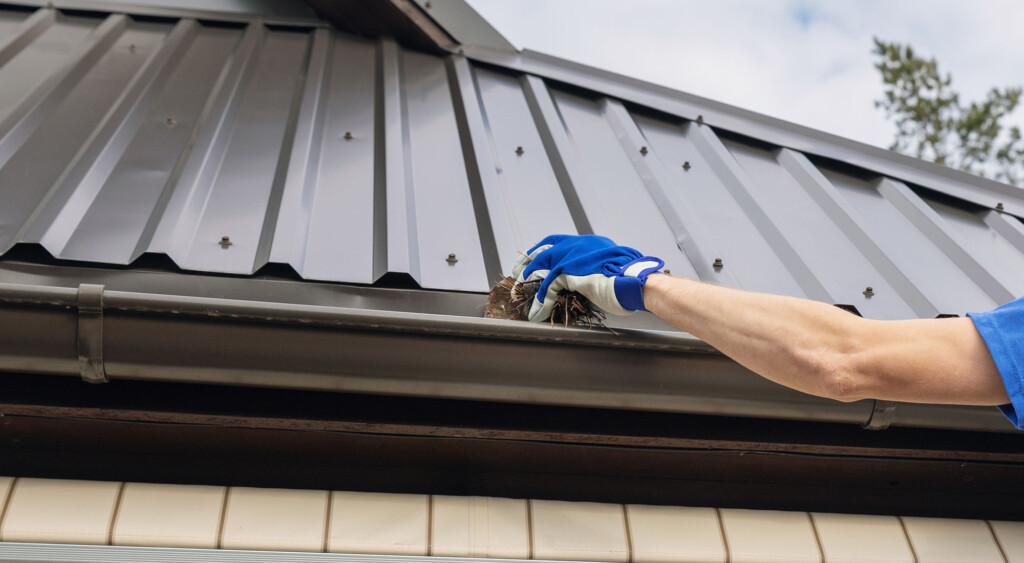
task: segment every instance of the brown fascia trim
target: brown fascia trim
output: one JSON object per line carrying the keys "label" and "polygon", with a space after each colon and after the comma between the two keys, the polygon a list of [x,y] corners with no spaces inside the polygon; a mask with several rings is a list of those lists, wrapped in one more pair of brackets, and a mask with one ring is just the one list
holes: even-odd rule
{"label": "brown fascia trim", "polygon": [[407,47],[437,54],[448,54],[458,47],[459,43],[418,6],[411,0],[376,0],[369,2],[362,0],[307,0],[307,4],[322,18],[339,30],[365,37],[376,38],[384,36],[394,37],[399,43]]}
{"label": "brown fascia trim", "polygon": [[961,430],[1014,431],[995,409],[930,405],[886,405],[886,425],[871,421],[879,409],[874,401],[842,403],[799,393],[762,379],[689,334],[630,330],[586,330],[483,318],[106,290],[100,285],[83,284],[76,288],[0,283],[0,371],[76,376],[92,382],[122,379],[217,384],[618,409],[845,423],[884,428],[887,424]]}

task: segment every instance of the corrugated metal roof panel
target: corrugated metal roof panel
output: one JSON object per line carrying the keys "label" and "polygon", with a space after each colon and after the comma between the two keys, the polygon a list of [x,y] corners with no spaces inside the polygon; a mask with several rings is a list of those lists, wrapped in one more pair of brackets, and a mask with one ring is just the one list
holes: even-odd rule
{"label": "corrugated metal roof panel", "polygon": [[379,235],[374,229],[375,184],[375,44],[367,42],[336,41],[328,31],[318,31],[312,49],[301,106],[269,258],[273,262],[291,264],[299,274],[309,279],[344,280],[369,284],[380,274],[374,267],[374,241]]}
{"label": "corrugated metal roof panel", "polygon": [[[671,272],[738,287],[854,305],[868,318],[908,318],[987,309],[1024,292],[1024,223],[987,201],[1001,196],[1006,212],[1016,209],[1021,190],[876,155],[877,149],[847,145],[810,150],[826,136],[796,131],[718,104],[708,123],[689,114],[698,104],[654,87],[530,54],[512,57],[478,53],[486,62],[412,52],[387,39],[373,43],[321,28],[276,28],[259,24],[209,25],[191,19],[137,20],[116,13],[93,17],[45,8],[34,12],[0,9],[0,249],[38,242],[58,259],[125,265],[146,254],[164,254],[186,271],[250,275],[269,264],[287,264],[305,279],[370,285],[387,273],[406,274],[426,289],[484,292],[520,252],[549,232],[600,233],[664,258]],[[889,176],[894,169],[919,172]]]}

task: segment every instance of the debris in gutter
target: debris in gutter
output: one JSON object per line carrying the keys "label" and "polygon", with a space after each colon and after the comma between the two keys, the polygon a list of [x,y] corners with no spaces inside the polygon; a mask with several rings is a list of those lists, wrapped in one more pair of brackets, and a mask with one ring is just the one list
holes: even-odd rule
{"label": "debris in gutter", "polygon": [[[484,318],[492,318],[527,321],[533,299],[543,280],[528,281],[518,284],[513,277],[506,277],[496,283],[490,292],[484,312]],[[592,328],[596,326],[606,328],[604,322],[606,314],[594,306],[591,301],[578,292],[563,290],[558,294],[549,320],[552,325],[557,324],[566,327],[583,327]]]}

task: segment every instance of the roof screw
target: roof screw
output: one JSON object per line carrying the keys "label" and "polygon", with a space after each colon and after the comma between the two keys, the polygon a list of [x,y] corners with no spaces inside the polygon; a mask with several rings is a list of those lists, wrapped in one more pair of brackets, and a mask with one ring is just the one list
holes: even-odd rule
{"label": "roof screw", "polygon": [[702,115],[698,115],[696,119],[696,121],[698,124],[702,124],[704,123],[704,119]]}
{"label": "roof screw", "polygon": [[167,117],[165,121],[166,125],[169,127],[173,127],[177,124],[175,119],[171,117]]}
{"label": "roof screw", "polygon": [[346,131],[344,135],[344,139],[347,140],[352,140],[353,138],[353,136],[351,132],[350,131]]}
{"label": "roof screw", "polygon": [[457,257],[455,253],[450,253],[447,258],[446,261],[449,265],[453,265],[458,261]]}
{"label": "roof screw", "polygon": [[688,171],[691,167],[689,161],[684,161],[682,168],[685,170],[683,171]]}
{"label": "roof screw", "polygon": [[136,51],[136,45],[134,44],[130,44],[129,46],[129,50],[131,53],[135,53]]}
{"label": "roof screw", "polygon": [[520,156],[524,153],[524,150],[522,146],[517,146],[515,153]]}
{"label": "roof screw", "polygon": [[429,1],[428,0],[425,4],[425,8],[427,9],[431,9],[432,7],[432,3]]}
{"label": "roof screw", "polygon": [[642,146],[640,149],[640,154],[643,155],[647,155],[648,151],[647,147],[646,146]]}
{"label": "roof screw", "polygon": [[720,258],[715,258],[713,262],[713,267],[717,272],[717,270],[721,270],[724,266],[723,260]]}
{"label": "roof screw", "polygon": [[219,244],[225,249],[233,244],[231,241],[229,236],[222,236],[220,241]]}
{"label": "roof screw", "polygon": [[1002,212],[1000,211],[1004,211],[1004,204],[1001,202],[1000,202],[996,204],[995,209],[996,210]]}
{"label": "roof screw", "polygon": [[868,286],[863,292],[863,293],[866,297],[870,297],[874,295],[875,294],[872,287]]}

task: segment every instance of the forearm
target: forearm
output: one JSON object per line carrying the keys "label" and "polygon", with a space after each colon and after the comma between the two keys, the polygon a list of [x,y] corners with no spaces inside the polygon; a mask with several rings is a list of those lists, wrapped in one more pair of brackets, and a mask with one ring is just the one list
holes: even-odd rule
{"label": "forearm", "polygon": [[828,304],[808,300],[741,291],[656,273],[665,263],[596,235],[550,235],[528,251],[512,270],[517,281],[544,279],[530,307],[529,320],[547,320],[559,290],[579,291],[606,312],[620,313],[645,308],[671,324],[702,339],[761,376],[807,393],[846,401],[867,398],[920,402],[987,405],[1008,403],[1007,392],[987,346],[970,318],[884,321],[864,319]]}
{"label": "forearm", "polygon": [[853,358],[861,348],[857,323],[861,319],[837,308],[815,301],[735,290],[682,278],[676,278],[665,275],[651,275],[644,290],[645,307],[669,323],[707,342],[749,369],[773,381],[812,394],[846,400],[860,399],[845,367],[846,358]]}
{"label": "forearm", "polygon": [[644,291],[644,307],[669,323],[704,340],[749,369],[773,381],[815,395],[844,400],[870,398],[917,402],[981,405],[995,405],[1009,402],[1004,384],[983,340],[969,318],[883,321],[863,319],[828,304],[803,299],[747,292],[660,274],[649,276]]}

